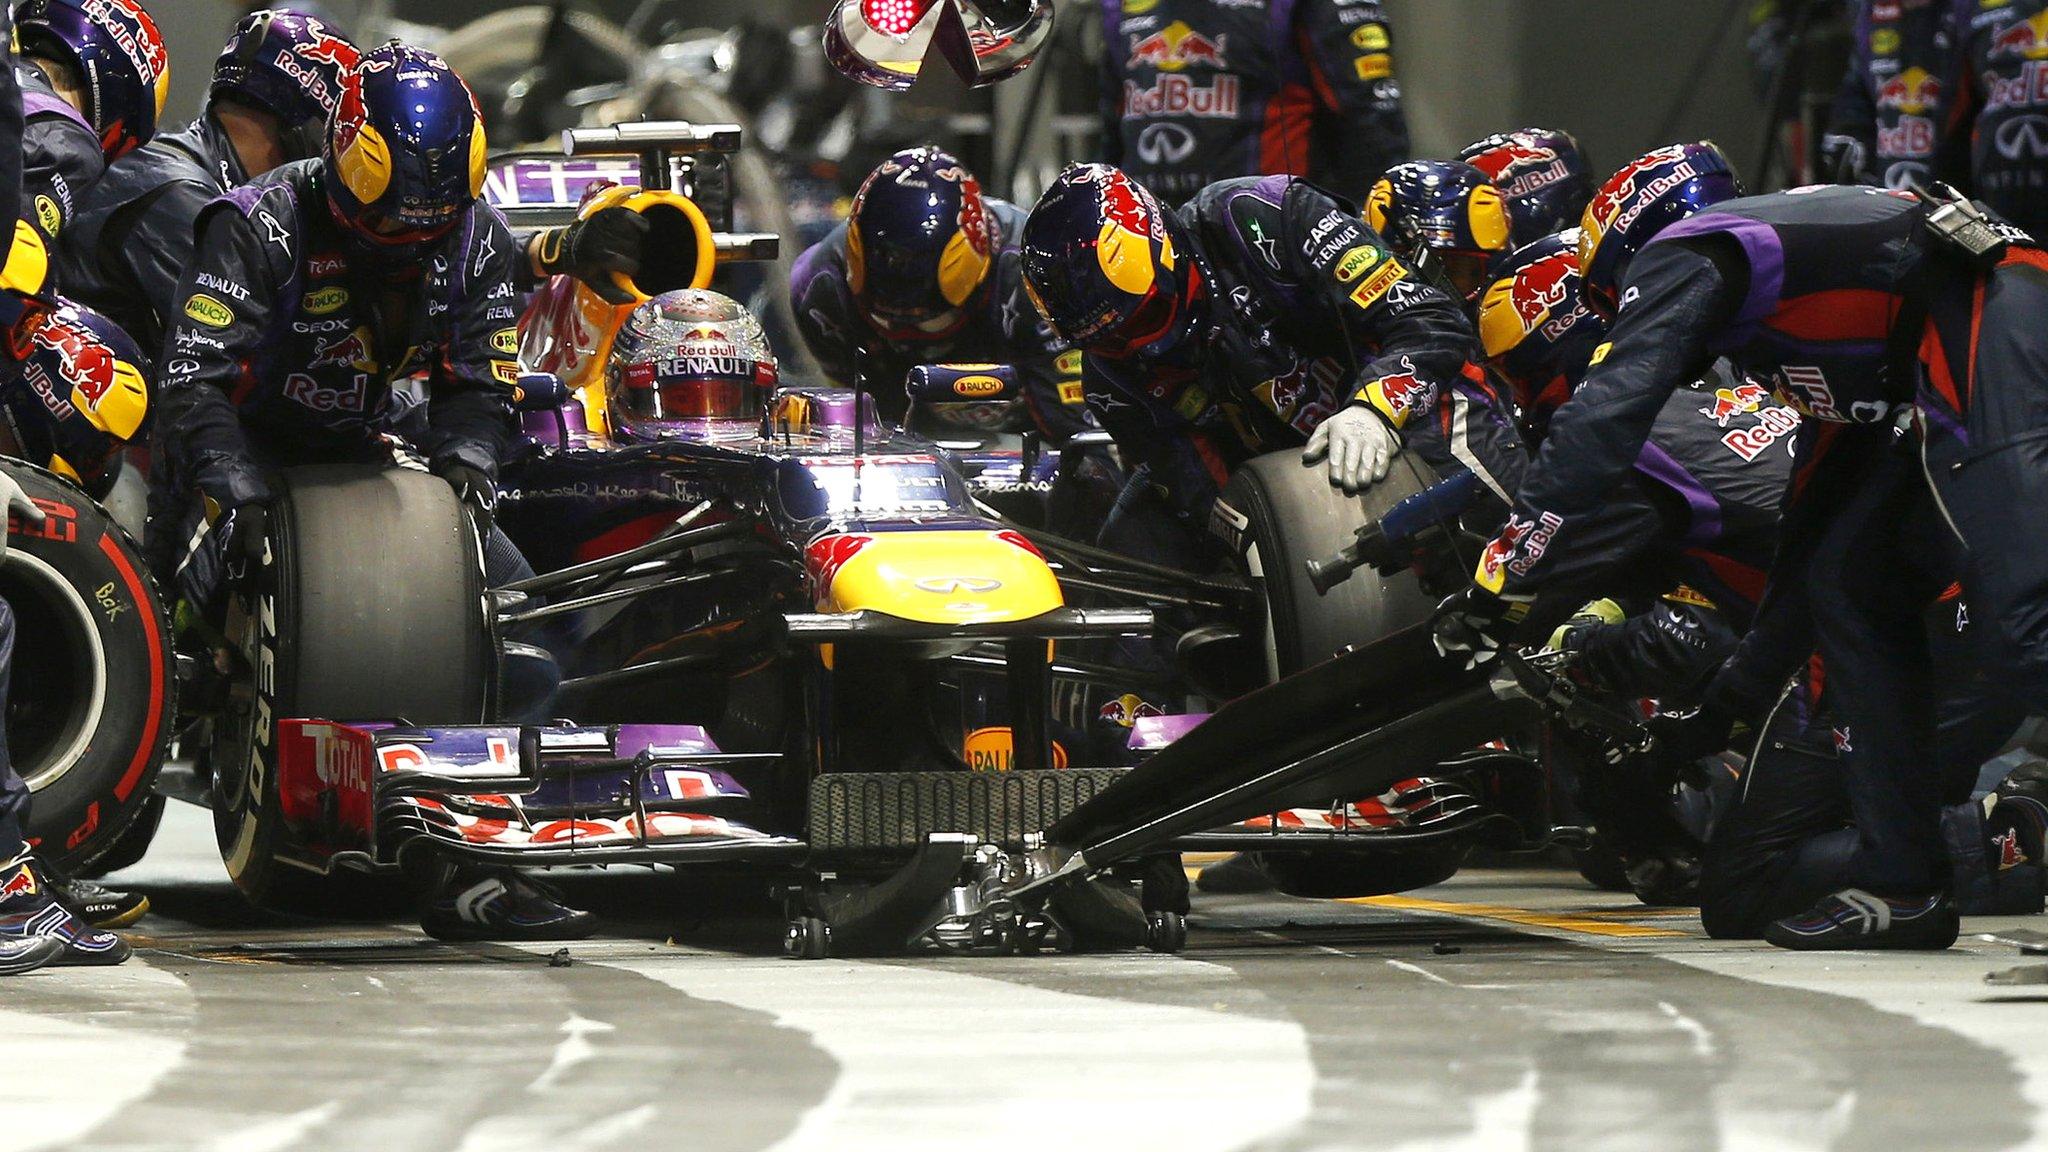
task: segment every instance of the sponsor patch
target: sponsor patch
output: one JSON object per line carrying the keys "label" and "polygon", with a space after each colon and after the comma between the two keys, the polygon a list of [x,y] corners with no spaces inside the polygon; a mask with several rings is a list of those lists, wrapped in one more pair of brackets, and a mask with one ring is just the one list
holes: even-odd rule
{"label": "sponsor patch", "polygon": [[1385,26],[1375,23],[1369,23],[1361,26],[1352,32],[1350,40],[1354,47],[1363,52],[1386,52],[1391,45]]}
{"label": "sponsor patch", "polygon": [[505,361],[492,361],[491,366],[492,375],[500,382],[509,385],[516,385],[520,374],[518,366],[515,362]]}
{"label": "sponsor patch", "polygon": [[1078,376],[1082,370],[1082,353],[1078,350],[1070,350],[1059,354],[1054,360],[1055,371],[1064,376]]}
{"label": "sponsor patch", "polygon": [[494,332],[490,339],[490,347],[495,351],[508,356],[516,355],[518,348],[518,333],[516,328],[503,328]]}
{"label": "sponsor patch", "polygon": [[982,399],[998,395],[1004,390],[1004,383],[1000,378],[988,375],[969,375],[960,377],[954,380],[952,387],[955,394],[967,399]]}
{"label": "sponsor patch", "polygon": [[1350,295],[1351,301],[1361,309],[1369,308],[1380,300],[1397,283],[1405,278],[1405,270],[1397,263],[1388,261],[1358,285]]}
{"label": "sponsor patch", "polygon": [[339,286],[331,286],[306,293],[302,300],[302,310],[310,314],[323,315],[334,312],[347,304],[350,298],[347,289]]}
{"label": "sponsor patch", "polygon": [[1392,65],[1391,56],[1386,53],[1373,53],[1355,58],[1354,65],[1357,77],[1361,81],[1373,81],[1385,79],[1392,75]]}
{"label": "sponsor patch", "polygon": [[195,294],[188,299],[184,307],[185,315],[196,322],[214,328],[225,328],[234,322],[236,315],[226,304],[211,296],[203,294]]}
{"label": "sponsor patch", "polygon": [[1674,589],[1664,594],[1661,598],[1666,601],[1679,604],[1711,609],[1717,607],[1712,600],[1688,585],[1682,583]]}
{"label": "sponsor patch", "polygon": [[33,205],[39,225],[46,234],[55,236],[61,229],[63,220],[62,211],[54,199],[47,194],[36,196]]}
{"label": "sponsor patch", "polygon": [[1348,283],[1375,266],[1380,260],[1380,252],[1369,246],[1359,246],[1346,251],[1339,259],[1334,269],[1334,273],[1339,283]]}

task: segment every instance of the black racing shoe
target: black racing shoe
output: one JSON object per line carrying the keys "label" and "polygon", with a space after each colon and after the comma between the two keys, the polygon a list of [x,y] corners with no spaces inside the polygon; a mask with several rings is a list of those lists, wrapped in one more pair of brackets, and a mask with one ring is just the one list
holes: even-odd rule
{"label": "black racing shoe", "polygon": [[129,958],[133,950],[118,934],[94,928],[62,903],[40,879],[32,860],[24,858],[0,869],[0,945],[41,937],[57,940],[61,946],[56,956],[46,962],[60,966],[100,966],[120,964]]}
{"label": "black racing shoe", "polygon": [[66,950],[65,941],[46,935],[0,941],[0,977],[24,974],[56,962]]}
{"label": "black racing shoe", "polygon": [[1241,852],[1205,867],[1199,873],[1194,884],[1203,892],[1225,894],[1251,894],[1272,891],[1276,886],[1274,881],[1259,864],[1254,854]]}
{"label": "black racing shoe", "polygon": [[47,874],[45,879],[52,894],[89,924],[98,929],[116,929],[131,926],[151,910],[148,896],[108,888],[93,881],[61,878]]}
{"label": "black racing shoe", "polygon": [[1888,898],[1857,889],[1845,889],[1821,899],[1805,912],[1773,922],[1765,928],[1765,939],[1775,946],[1795,950],[1942,950],[1954,945],[1959,933],[1959,916],[1953,900],[1945,892],[1918,898]]}
{"label": "black racing shoe", "polygon": [[595,914],[570,908],[542,886],[509,870],[485,872],[462,870],[450,877],[428,900],[421,914],[422,929],[435,938],[452,941],[551,941],[588,938],[598,928]]}

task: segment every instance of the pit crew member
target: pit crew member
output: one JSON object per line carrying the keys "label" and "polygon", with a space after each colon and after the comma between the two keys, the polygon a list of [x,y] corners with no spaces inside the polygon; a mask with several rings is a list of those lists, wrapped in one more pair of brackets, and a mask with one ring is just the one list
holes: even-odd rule
{"label": "pit crew member", "polygon": [[[489,524],[495,500],[495,475],[511,429],[508,399],[516,379],[513,279],[519,250],[500,216],[480,199],[487,146],[474,98],[463,81],[434,54],[393,42],[367,53],[346,73],[321,157],[281,166],[214,201],[199,215],[197,248],[178,289],[179,305],[164,344],[152,487],[193,509],[180,521],[151,517],[151,560],[195,607],[215,603],[223,578],[261,560],[270,487],[265,473],[282,462],[393,461],[418,453]],[[449,869],[422,909],[423,926],[438,937],[552,939],[588,935],[595,922],[511,873]],[[493,584],[531,572],[502,532],[491,526],[485,552]],[[405,388],[422,390],[426,411],[418,444],[393,444]],[[203,534],[198,525],[207,509],[218,510]]]}
{"label": "pit crew member", "polygon": [[1850,60],[1821,142],[1821,176],[1832,181],[1903,188],[1937,179],[1961,183],[1967,175],[1968,145],[1967,103],[1961,90],[1947,3],[1904,4],[1885,0],[1854,0],[1852,15]]}
{"label": "pit crew member", "polygon": [[798,257],[792,273],[791,297],[799,331],[820,368],[833,380],[851,387],[857,371],[863,373],[883,415],[892,420],[902,416],[904,375],[917,365],[956,359],[1006,362],[1017,368],[1034,421],[1055,444],[1088,424],[1079,378],[1079,358],[1055,337],[1025,296],[1019,249],[1026,212],[982,192],[979,181],[955,157],[936,147],[920,147],[895,153],[867,176],[855,197],[850,218]]}
{"label": "pit crew member", "polygon": [[[1586,382],[1557,415],[1507,528],[1484,553],[1473,586],[1445,601],[1437,621],[1442,646],[1483,659],[1513,631],[1546,578],[1545,562],[1629,467],[1668,396],[1722,354],[1747,373],[1764,376],[1815,427],[1802,432],[1803,460],[1784,514],[1772,583],[1757,624],[1707,695],[1738,713],[1770,695],[1817,648],[1827,665],[1858,843],[1846,888],[1768,926],[1765,938],[1786,948],[1948,947],[1958,931],[1940,833],[1933,693],[1921,613],[1938,591],[1920,576],[1941,542],[1918,537],[1916,504],[1932,500],[1972,552],[1973,604],[2001,625],[2035,699],[2048,646],[2048,610],[2038,549],[2044,478],[2036,429],[2048,420],[2048,359],[2037,352],[2038,313],[2048,302],[2048,263],[2018,230],[1952,202],[1941,207],[1973,224],[1960,239],[1947,239],[1920,199],[1867,188],[1815,188],[1738,200],[1732,172],[1712,145],[1679,145],[1649,153],[1610,179],[1588,209],[1582,241],[1587,298],[1597,311],[1619,314]],[[1895,418],[1912,413],[1933,491],[1884,464]]]}
{"label": "pit crew member", "polygon": [[1470,302],[1488,285],[1487,271],[1493,262],[1511,250],[1513,224],[1505,196],[1478,168],[1462,162],[1412,161],[1394,167],[1372,187],[1366,201],[1365,220],[1411,268],[1434,267],[1459,299]]}
{"label": "pit crew member", "polygon": [[2048,60],[2048,0],[2013,0],[1995,5],[1950,0],[1950,31],[1958,61],[1959,79],[1968,89],[1958,104],[1969,103],[1967,133],[1957,133],[1969,143],[1970,191],[2006,219],[2035,235],[2048,234],[2048,140],[2041,135],[2048,129],[2048,82],[2043,79],[2044,60]]}
{"label": "pit crew member", "polygon": [[216,62],[208,98],[200,116],[182,130],[160,134],[138,150],[114,162],[86,196],[64,234],[57,259],[65,294],[114,317],[149,348],[160,347],[164,328],[177,311],[177,282],[194,250],[194,222],[209,201],[281,164],[318,155],[344,71],[357,60],[357,50],[318,20],[295,11],[265,9],[239,20]]}
{"label": "pit crew member", "polygon": [[24,114],[23,213],[42,233],[47,247],[55,252],[55,240],[110,163],[142,145],[154,135],[169,87],[168,52],[152,18],[135,0],[25,0],[14,9],[23,61],[18,69]]}
{"label": "pit crew member", "polygon": [[1101,101],[1104,127],[1102,159],[1123,168],[1167,204],[1179,205],[1216,180],[1253,175],[1284,173],[1308,176],[1354,201],[1391,165],[1409,158],[1409,138],[1393,61],[1390,25],[1380,0],[1280,0],[1250,4],[1228,0],[1101,0],[1105,48]]}
{"label": "pit crew member", "polygon": [[1090,404],[1135,469],[1125,495],[1135,502],[1155,493],[1165,512],[1192,534],[1204,531],[1216,494],[1231,471],[1254,454],[1305,446],[1304,462],[1326,461],[1330,484],[1353,492],[1381,479],[1406,443],[1441,471],[1471,469],[1499,501],[1516,491],[1523,460],[1504,399],[1476,362],[1480,348],[1457,301],[1416,277],[1357,214],[1310,183],[1288,176],[1235,179],[1210,186],[1176,216],[1126,174],[1108,165],[1070,165],[1032,210],[1024,232],[1025,277],[1035,300],[1058,334],[1084,351],[1084,384]]}
{"label": "pit crew member", "polygon": [[1507,197],[1515,245],[1519,247],[1576,226],[1597,185],[1593,167],[1575,137],[1563,130],[1532,127],[1491,135],[1466,146],[1456,158],[1477,168]]}

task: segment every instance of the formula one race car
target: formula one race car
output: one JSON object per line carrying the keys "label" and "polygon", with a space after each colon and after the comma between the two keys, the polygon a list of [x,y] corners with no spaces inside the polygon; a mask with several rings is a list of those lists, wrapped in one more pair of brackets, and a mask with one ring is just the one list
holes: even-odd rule
{"label": "formula one race car", "polygon": [[[997,510],[988,481],[1057,476],[1057,459],[1032,445],[984,440],[958,447],[880,424],[863,392],[790,382],[755,407],[681,417],[619,436],[593,383],[625,310],[561,278],[536,295],[522,322],[524,453],[506,467],[497,518],[540,575],[486,590],[477,527],[441,480],[396,468],[287,469],[265,566],[224,629],[232,686],[209,701],[211,796],[228,871],[253,899],[290,905],[318,900],[339,871],[390,868],[411,852],[540,867],[619,863],[739,869],[785,887],[793,956],[937,946],[1180,946],[1187,891],[1176,853],[1197,846],[1258,852],[1290,891],[1366,895],[1446,878],[1476,842],[1539,845],[1555,832],[1530,731],[1544,709],[1447,668],[1417,639],[1434,599],[1409,564],[1455,530],[1454,498],[1412,459],[1362,497],[1344,497],[1290,452],[1252,460],[1228,485],[1214,526],[1235,559],[1229,571],[1191,575],[1105,552]],[[516,228],[615,203],[643,212],[666,253],[628,284],[642,295],[709,283],[717,259],[765,255],[774,239],[716,230],[688,195],[695,157],[738,147],[736,129],[646,122],[568,134],[566,155],[517,158],[496,183],[542,194],[507,210]],[[1198,689],[1231,703],[1213,715],[1173,714],[1131,691],[1133,664],[1101,645],[1154,636],[1158,608],[1174,612],[1174,650]],[[1007,405],[1013,386],[999,366],[928,374],[910,383],[914,400]],[[1080,738],[1054,700],[1094,700],[1129,729],[1115,756]],[[524,685],[558,679],[551,719],[518,715]],[[1307,564],[1346,549],[1368,564],[1348,581]]]}

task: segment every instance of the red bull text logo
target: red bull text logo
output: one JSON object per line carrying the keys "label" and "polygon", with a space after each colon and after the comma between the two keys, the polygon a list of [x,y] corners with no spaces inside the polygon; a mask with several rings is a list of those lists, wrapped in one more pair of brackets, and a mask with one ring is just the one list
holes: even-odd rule
{"label": "red bull text logo", "polygon": [[[1636,196],[1639,178],[1648,171],[1661,165],[1685,160],[1684,146],[1671,146],[1647,154],[1617,173],[1601,188],[1590,203],[1587,214],[1604,232],[1616,226],[1626,226],[1619,218],[1626,204]],[[1680,170],[1685,171],[1688,179],[1693,175],[1690,164],[1684,164]],[[1652,193],[1650,186],[1643,188],[1646,200]],[[1662,180],[1653,183],[1663,184]]]}
{"label": "red bull text logo", "polygon": [[1480,169],[1508,198],[1529,195],[1570,177],[1569,167],[1557,151],[1547,146],[1511,141],[1474,156],[1469,162]]}

